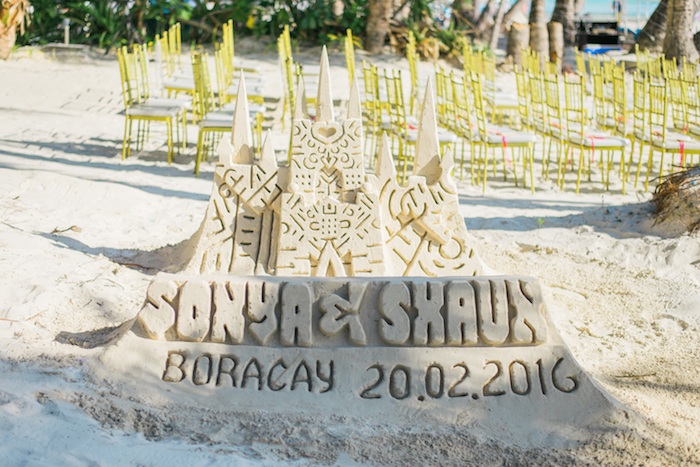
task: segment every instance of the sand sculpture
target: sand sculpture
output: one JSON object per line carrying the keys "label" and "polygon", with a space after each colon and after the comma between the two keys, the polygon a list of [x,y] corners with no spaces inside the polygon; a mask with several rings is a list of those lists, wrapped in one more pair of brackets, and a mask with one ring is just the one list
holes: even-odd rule
{"label": "sand sculpture", "polygon": [[471,247],[458,206],[457,191],[450,174],[452,161],[449,149],[440,157],[431,89],[426,90],[413,174],[404,186],[398,184],[393,162],[384,137],[376,174],[365,174],[359,96],[355,82],[344,121],[334,122],[327,57],[323,51],[316,122],[306,117],[302,85],[293,123],[291,156],[288,166],[277,165],[269,136],[257,161],[253,158],[243,79],[231,139],[220,144],[212,197],[202,226],[193,238],[195,252],[183,274],[158,274],[149,287],[145,303],[131,331],[103,355],[108,368],[165,390],[175,400],[205,407],[373,418],[383,422],[436,421],[506,430],[526,437],[536,432],[574,437],[567,425],[581,427],[599,422],[613,410],[614,402],[582,371],[552,325],[537,279],[529,277],[481,276],[477,256]]}
{"label": "sand sculpture", "polygon": [[327,55],[323,54],[315,120],[311,121],[305,110],[304,86],[300,83],[292,128],[291,154],[288,166],[278,166],[269,137],[263,145],[259,159],[254,161],[244,84],[242,79],[231,141],[224,139],[218,149],[220,159],[215,172],[214,186],[206,216],[199,231],[196,251],[187,270],[199,274],[213,274],[340,277],[349,276],[471,276],[479,273],[479,263],[469,243],[465,225],[459,211],[457,189],[451,175],[452,157],[449,152],[441,159],[436,133],[437,129],[431,92],[426,102],[417,143],[414,171],[405,187],[398,185],[394,163],[385,137],[380,152],[379,168],[375,174],[366,174],[363,150],[362,117],[357,82],[353,84],[346,117],[342,122],[335,122]]}

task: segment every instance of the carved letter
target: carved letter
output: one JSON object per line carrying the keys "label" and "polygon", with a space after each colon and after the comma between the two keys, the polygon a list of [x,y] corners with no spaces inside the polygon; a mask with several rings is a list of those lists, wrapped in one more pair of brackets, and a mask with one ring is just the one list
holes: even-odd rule
{"label": "carved letter", "polygon": [[334,294],[329,295],[322,298],[319,305],[322,313],[323,314],[319,322],[319,328],[324,335],[333,336],[339,332],[346,326],[349,331],[349,339],[353,344],[360,345],[366,345],[367,341],[366,336],[359,318],[359,311],[361,303],[368,284],[367,282],[361,284],[352,282],[348,282],[349,298],[349,302]]}
{"label": "carved letter", "polygon": [[177,284],[173,281],[154,280],[149,286],[147,292],[147,299],[145,304],[139,313],[138,318],[144,331],[152,339],[156,339],[163,340],[165,332],[175,324],[176,314],[174,309],[170,303],[176,296],[178,292]]}
{"label": "carved letter", "polygon": [[471,285],[466,281],[452,281],[447,285],[446,292],[446,313],[447,345],[460,345],[473,344],[477,342],[476,308],[475,303],[474,291]]}
{"label": "carved letter", "polygon": [[379,299],[379,311],[381,316],[379,332],[380,336],[386,343],[396,345],[402,345],[410,338],[410,322],[409,317],[406,311],[410,305],[410,294],[409,290],[403,282],[389,283],[382,288]]}
{"label": "carved letter", "polygon": [[177,333],[181,339],[189,341],[202,341],[207,334],[210,327],[211,305],[211,290],[208,283],[201,281],[188,281],[182,286],[181,291],[177,321]]}
{"label": "carved letter", "polygon": [[444,344],[445,339],[444,320],[440,312],[444,302],[443,295],[443,288],[441,282],[412,282],[413,296],[413,306],[417,311],[417,316],[413,324],[413,341],[414,345],[437,345]]}
{"label": "carved letter", "polygon": [[[291,390],[295,389],[297,384],[306,383],[308,386],[308,391],[311,392],[313,387],[311,373],[310,369],[303,359],[301,361],[294,372],[291,386]],[[305,378],[300,378],[300,371],[303,367],[304,371]]]}
{"label": "carved letter", "polygon": [[245,302],[245,283],[241,282],[216,282],[214,285],[214,311],[212,319],[211,336],[211,342],[225,343],[227,334],[232,344],[240,344],[243,340],[245,323],[243,316],[243,309]]}
{"label": "carved letter", "polygon": [[514,344],[537,344],[545,342],[548,336],[547,331],[547,325],[542,313],[544,305],[539,284],[536,280],[525,281],[515,280],[508,280],[506,281],[511,319],[511,342]]}
{"label": "carved letter", "polygon": [[238,359],[233,355],[221,355],[220,358],[217,376],[216,386],[220,385],[222,381],[221,380],[223,374],[228,374],[231,380],[232,387],[236,387],[235,371],[238,364]]}
{"label": "carved letter", "polygon": [[166,369],[163,376],[163,380],[167,382],[181,382],[186,376],[183,366],[186,360],[186,356],[184,352],[170,351],[166,362]]}
{"label": "carved letter", "polygon": [[[193,381],[195,385],[202,385],[207,384],[211,380],[212,370],[212,359],[211,355],[207,354],[202,354],[194,361],[193,377]],[[201,362],[206,359],[206,364]]]}
{"label": "carved letter", "polygon": [[480,336],[483,341],[488,344],[502,344],[506,342],[509,333],[507,296],[505,282],[501,280],[494,281],[482,280],[473,280],[471,283],[476,292],[476,301]]}
{"label": "carved letter", "polygon": [[[252,358],[246,366],[243,374],[241,387],[245,388],[247,384],[249,378],[258,378],[258,390],[262,390],[264,382],[263,381],[263,375],[261,367],[256,358]],[[256,372],[251,374],[249,370],[254,367]]]}
{"label": "carved letter", "polygon": [[334,383],[334,361],[330,359],[329,366],[328,376],[323,375],[321,368],[321,362],[317,360],[316,363],[316,373],[319,379],[324,382],[327,383],[327,387],[318,392],[320,393],[324,393],[329,391],[333,389]]}
{"label": "carved letter", "polygon": [[[284,363],[282,359],[280,359],[273,365],[269,372],[268,377],[268,387],[273,391],[278,391],[282,389],[286,386],[286,382],[280,385],[277,384],[278,379],[282,377],[286,371],[288,367]],[[277,378],[273,378],[273,371],[279,366],[283,368],[283,370]]]}
{"label": "carved letter", "polygon": [[296,345],[306,347],[311,346],[313,342],[312,337],[312,292],[307,283],[286,283],[282,290],[281,297],[281,318],[280,343],[284,346],[294,346],[296,337]]}
{"label": "carved letter", "polygon": [[254,322],[250,324],[249,331],[260,345],[267,345],[277,330],[277,318],[275,314],[275,309],[278,299],[278,284],[274,282],[252,281],[252,280],[247,283],[248,291],[248,315]]}

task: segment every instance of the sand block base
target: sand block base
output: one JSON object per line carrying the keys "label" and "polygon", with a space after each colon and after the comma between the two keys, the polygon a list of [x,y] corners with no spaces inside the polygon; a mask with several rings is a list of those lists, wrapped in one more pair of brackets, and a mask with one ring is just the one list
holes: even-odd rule
{"label": "sand block base", "polygon": [[581,369],[553,327],[535,278],[506,276],[465,278],[293,279],[216,276],[185,276],[161,274],[152,282],[146,302],[130,332],[101,356],[106,368],[142,392],[159,393],[172,402],[216,410],[358,417],[374,422],[407,424],[436,422],[484,427],[508,432],[561,434],[562,427],[569,426],[572,431],[597,424],[617,410],[614,401]]}

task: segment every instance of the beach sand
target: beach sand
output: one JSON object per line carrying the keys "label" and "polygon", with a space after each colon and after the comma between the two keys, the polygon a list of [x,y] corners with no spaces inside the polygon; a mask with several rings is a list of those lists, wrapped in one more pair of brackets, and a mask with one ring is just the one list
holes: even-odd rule
{"label": "beach sand", "polygon": [[[60,332],[76,333],[115,326],[130,320],[138,313],[150,281],[169,261],[157,249],[187,240],[199,227],[211,192],[213,162],[204,163],[200,178],[193,176],[196,127],[189,125],[189,147],[168,165],[162,128],[152,124],[150,142],[124,162],[121,158],[124,119],[117,59],[112,55],[84,53],[56,57],[26,48],[0,64],[0,324],[0,458],[4,465],[474,465],[698,465],[700,461],[700,250],[697,237],[681,234],[682,225],[655,225],[649,194],[631,186],[623,196],[616,171],[606,192],[597,167],[578,195],[573,193],[574,174],[568,171],[565,191],[543,179],[536,164],[536,192],[513,186],[512,167],[508,182],[492,175],[485,192],[469,182],[468,170],[459,181],[461,212],[488,273],[532,275],[540,280],[554,323],[582,367],[611,395],[629,409],[627,417],[608,421],[607,428],[566,446],[539,439],[516,444],[506,435],[481,439],[455,432],[417,433],[409,427],[350,426],[331,437],[314,432],[313,421],[300,420],[279,433],[280,426],[184,407],[169,411],[148,403],[153,394],[131,394],[96,377],[96,351],[56,341]],[[247,56],[259,62],[267,78],[266,95],[283,96],[275,52]],[[346,99],[349,87],[341,51],[331,55],[335,99]],[[277,121],[271,121],[276,149],[285,148],[288,138]],[[389,56],[375,59],[380,66],[408,67],[404,59]],[[502,87],[514,89],[514,77],[500,76]],[[299,56],[314,64],[318,50]],[[279,119],[281,105],[267,116]],[[432,65],[420,63],[425,73]]]}

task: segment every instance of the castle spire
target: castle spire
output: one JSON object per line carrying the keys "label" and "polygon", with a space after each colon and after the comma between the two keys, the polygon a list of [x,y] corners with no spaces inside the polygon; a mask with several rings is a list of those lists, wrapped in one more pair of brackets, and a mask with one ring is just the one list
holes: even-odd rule
{"label": "castle spire", "polygon": [[414,175],[418,175],[425,176],[428,185],[434,184],[440,177],[440,154],[437,124],[435,112],[432,78],[429,77],[426,87],[416,145],[416,152],[414,162]]}
{"label": "castle spire", "polygon": [[[239,85],[236,100],[236,104],[232,126],[231,144],[233,147],[232,163],[250,164],[253,162],[252,137],[248,104],[244,76],[241,70]],[[229,165],[228,161],[224,161],[224,165]]]}
{"label": "castle spire", "polygon": [[303,77],[299,75],[298,80],[295,103],[293,118],[294,120],[299,119],[308,119],[307,100],[305,92]]}
{"label": "castle spire", "polygon": [[379,160],[376,174],[382,185],[388,180],[397,180],[397,174],[392,155],[390,151],[389,144],[386,132],[382,133],[382,139],[380,145],[379,156]]}
{"label": "castle spire", "polygon": [[347,119],[361,119],[362,116],[361,111],[361,105],[359,91],[359,84],[356,76],[353,76],[353,82],[351,83],[351,87],[350,96],[348,101],[347,114]]}
{"label": "castle spire", "polygon": [[330,71],[328,55],[326,47],[323,46],[321,59],[318,89],[316,105],[316,121],[325,123],[334,121],[333,113],[334,113],[331,89]]}

